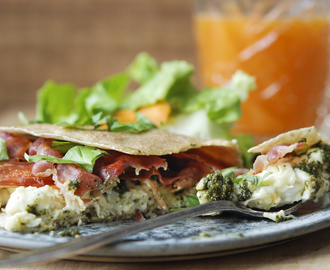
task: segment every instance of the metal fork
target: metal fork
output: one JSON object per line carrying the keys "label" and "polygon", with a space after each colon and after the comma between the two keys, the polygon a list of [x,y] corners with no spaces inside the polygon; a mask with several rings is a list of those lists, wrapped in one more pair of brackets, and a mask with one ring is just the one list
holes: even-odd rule
{"label": "metal fork", "polygon": [[[38,249],[14,255],[8,259],[0,261],[0,267],[11,265],[12,266],[24,265],[37,262],[43,262],[53,260],[64,259],[99,248],[105,245],[114,243],[125,237],[144,231],[169,224],[192,217],[203,215],[214,212],[228,211],[255,217],[263,218],[265,211],[254,210],[230,201],[214,201],[167,214],[141,222],[137,222],[131,225],[94,235],[74,239],[68,242],[42,249]],[[303,205],[303,202],[299,202],[284,210],[285,216],[295,211]],[[278,213],[276,212],[268,212],[271,213]]]}

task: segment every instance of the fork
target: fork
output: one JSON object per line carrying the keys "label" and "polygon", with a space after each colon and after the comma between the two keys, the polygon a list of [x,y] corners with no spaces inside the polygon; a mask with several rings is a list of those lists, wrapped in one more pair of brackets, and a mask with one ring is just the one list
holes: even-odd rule
{"label": "fork", "polygon": [[[125,237],[136,234],[140,232],[177,222],[177,221],[214,212],[218,212],[227,211],[254,217],[263,218],[265,211],[251,209],[230,201],[214,201],[211,202],[188,208],[167,214],[141,222],[139,222],[120,228],[94,235],[74,239],[68,242],[41,249],[38,249],[14,255],[7,259],[0,261],[0,267],[12,265],[11,266],[25,265],[31,263],[51,261],[60,259],[64,259],[99,248],[105,245],[114,243]],[[288,215],[300,208],[305,203],[300,201],[294,204],[290,207],[284,210],[284,214]],[[267,212],[275,214],[279,212]]]}

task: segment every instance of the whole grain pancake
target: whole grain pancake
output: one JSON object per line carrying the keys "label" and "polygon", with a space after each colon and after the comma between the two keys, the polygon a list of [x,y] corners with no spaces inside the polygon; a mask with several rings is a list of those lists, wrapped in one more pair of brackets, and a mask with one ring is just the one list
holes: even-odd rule
{"label": "whole grain pancake", "polygon": [[313,125],[312,127],[308,127],[290,131],[279,135],[276,137],[266,141],[256,146],[249,149],[248,152],[257,153],[266,153],[272,149],[275,145],[285,144],[290,145],[296,143],[300,141],[304,141],[305,143],[303,147],[298,150],[303,151],[306,149],[319,142],[328,143],[319,133],[317,133],[316,129]]}
{"label": "whole grain pancake", "polygon": [[26,137],[33,139],[40,137],[72,142],[108,150],[114,150],[128,154],[135,155],[155,155],[159,156],[173,154],[195,149],[214,159],[228,166],[242,166],[241,154],[236,144],[230,141],[219,139],[203,139],[190,137],[172,133],[156,129],[152,129],[148,131],[139,134],[124,132],[111,132],[105,131],[67,128],[49,124],[33,124],[19,127],[0,127],[0,132],[9,132],[16,135]]}

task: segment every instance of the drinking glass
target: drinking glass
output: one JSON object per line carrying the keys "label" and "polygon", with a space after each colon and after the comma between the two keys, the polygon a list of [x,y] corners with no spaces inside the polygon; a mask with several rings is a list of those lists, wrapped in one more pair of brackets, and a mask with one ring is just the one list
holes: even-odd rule
{"label": "drinking glass", "polygon": [[320,109],[322,102],[326,97],[325,92],[328,86],[329,72],[329,0],[204,0],[195,0],[194,28],[196,38],[201,77],[205,86],[216,86],[226,84],[236,70],[242,70],[256,78],[257,89],[251,92],[248,99],[242,104],[242,117],[234,126],[233,133],[251,133],[257,138],[268,138],[289,130],[315,125],[318,118],[323,117],[327,112],[324,106]]}

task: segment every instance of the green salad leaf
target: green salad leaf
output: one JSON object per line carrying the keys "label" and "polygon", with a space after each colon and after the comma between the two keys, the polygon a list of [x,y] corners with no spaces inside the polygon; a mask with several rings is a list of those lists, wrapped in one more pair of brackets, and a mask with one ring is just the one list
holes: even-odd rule
{"label": "green salad leaf", "polygon": [[[241,105],[248,96],[249,92],[256,88],[255,79],[242,71],[237,71],[227,85],[219,87],[206,87],[200,91],[194,84],[192,78],[195,69],[189,62],[177,60],[164,62],[158,65],[155,59],[145,52],[141,52],[136,57],[124,72],[113,75],[99,81],[91,87],[79,89],[74,85],[69,83],[58,84],[52,81],[47,81],[37,93],[36,119],[29,123],[49,123],[74,128],[92,127],[103,130],[107,127],[109,131],[116,132],[122,131],[135,133],[143,132],[156,127],[151,121],[144,116],[137,114],[138,122],[134,123],[121,123],[114,118],[117,111],[123,109],[128,109],[136,112],[140,108],[154,104],[159,101],[167,101],[171,107],[171,113],[169,121],[161,124],[160,128],[169,131],[195,137],[233,139],[231,132],[232,125],[242,116]],[[252,140],[240,135],[237,139],[240,147],[245,150]],[[246,164],[251,164],[252,156],[248,154],[242,156]],[[29,122],[21,112],[18,118],[24,123]],[[137,89],[129,89],[132,85]]]}
{"label": "green salad leaf", "polygon": [[76,87],[72,84],[57,84],[52,81],[47,81],[41,88],[38,92],[37,97],[36,120],[43,123],[56,123],[61,117],[66,116],[72,112],[74,100],[76,93]]}
{"label": "green salad leaf", "polygon": [[105,151],[88,146],[83,146],[75,146],[70,148],[66,153],[63,158],[59,158],[50,156],[38,155],[29,156],[26,152],[24,156],[28,162],[34,162],[42,160],[48,161],[53,163],[64,164],[76,164],[87,171],[92,172],[96,160],[100,157],[109,154]]}
{"label": "green salad leaf", "polygon": [[154,73],[154,75],[137,89],[134,91],[126,95],[121,105],[122,108],[127,108],[133,110],[135,110],[141,107],[154,104],[158,101],[163,100],[167,100],[171,102],[177,102],[178,97],[181,97],[190,92],[190,79],[194,71],[194,69],[192,65],[184,61],[177,61],[163,62],[158,71]]}
{"label": "green salad leaf", "polygon": [[144,131],[149,130],[156,127],[149,119],[142,114],[141,113],[137,113],[136,116],[138,120],[138,122],[130,123],[120,123],[119,121],[115,120],[113,122],[111,126],[110,125],[110,130],[114,132],[124,132],[139,133]]}
{"label": "green salad leaf", "polygon": [[6,144],[6,141],[4,139],[0,138],[0,161],[7,160],[9,160],[10,159],[8,155]]}
{"label": "green salad leaf", "polygon": [[189,205],[191,207],[195,206],[200,204],[198,197],[194,195],[187,195],[186,198]]}
{"label": "green salad leaf", "polygon": [[70,142],[62,141],[53,141],[52,144],[52,148],[62,153],[63,154],[67,153],[71,148],[78,145],[78,144]]}
{"label": "green salad leaf", "polygon": [[145,52],[141,52],[143,53],[138,54],[134,60],[128,68],[128,73],[132,79],[140,84],[144,84],[145,83],[152,78],[159,69],[158,65],[155,59]]}

